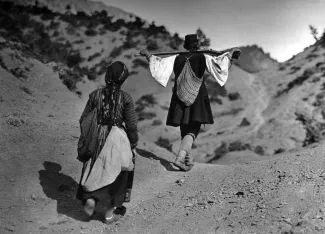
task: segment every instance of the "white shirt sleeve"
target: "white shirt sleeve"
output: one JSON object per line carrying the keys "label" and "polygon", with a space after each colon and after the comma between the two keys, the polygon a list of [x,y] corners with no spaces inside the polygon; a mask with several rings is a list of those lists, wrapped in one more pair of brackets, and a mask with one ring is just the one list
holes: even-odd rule
{"label": "white shirt sleeve", "polygon": [[229,52],[227,52],[223,54],[218,56],[212,56],[207,54],[203,54],[205,55],[206,63],[207,68],[206,69],[215,79],[222,87],[226,82],[228,78],[228,71],[230,66],[230,62],[231,62],[228,56]]}
{"label": "white shirt sleeve", "polygon": [[151,74],[156,81],[165,87],[166,87],[169,79],[173,72],[174,62],[177,55],[169,56],[171,57],[162,58],[152,55],[151,57],[150,55],[149,66]]}

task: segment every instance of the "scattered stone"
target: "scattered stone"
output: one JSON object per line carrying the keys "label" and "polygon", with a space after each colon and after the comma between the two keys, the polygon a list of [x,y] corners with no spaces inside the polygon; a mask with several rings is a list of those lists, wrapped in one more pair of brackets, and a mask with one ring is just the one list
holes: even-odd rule
{"label": "scattered stone", "polygon": [[8,231],[13,232],[15,231],[15,228],[11,226],[5,226],[4,229]]}
{"label": "scattered stone", "polygon": [[36,196],[37,195],[33,194],[31,195],[31,199],[35,201],[36,200]]}
{"label": "scattered stone", "polygon": [[188,203],[184,206],[187,207],[192,207],[195,206],[191,203]]}
{"label": "scattered stone", "polygon": [[235,195],[240,196],[244,196],[244,192],[240,191],[236,193],[235,194]]}
{"label": "scattered stone", "polygon": [[185,181],[185,179],[181,178],[183,179],[179,179],[175,182],[180,185],[184,183]]}

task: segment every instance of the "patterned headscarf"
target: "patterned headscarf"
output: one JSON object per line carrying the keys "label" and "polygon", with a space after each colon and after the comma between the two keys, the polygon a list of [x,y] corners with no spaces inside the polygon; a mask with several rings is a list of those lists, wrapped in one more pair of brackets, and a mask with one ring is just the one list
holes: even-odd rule
{"label": "patterned headscarf", "polygon": [[128,69],[127,68],[125,64],[119,61],[118,61],[111,63],[108,67],[105,76],[105,81],[107,86],[113,85],[114,86],[121,86],[127,78],[129,75]]}
{"label": "patterned headscarf", "polygon": [[124,81],[128,78],[129,74],[128,70],[125,64],[119,61],[118,61],[111,63],[108,67],[105,75],[105,79],[106,87],[104,88],[103,109],[103,119],[106,120],[105,122],[109,120],[113,120],[113,125],[114,123],[114,110],[116,109],[116,105],[118,105],[118,100],[120,88]]}

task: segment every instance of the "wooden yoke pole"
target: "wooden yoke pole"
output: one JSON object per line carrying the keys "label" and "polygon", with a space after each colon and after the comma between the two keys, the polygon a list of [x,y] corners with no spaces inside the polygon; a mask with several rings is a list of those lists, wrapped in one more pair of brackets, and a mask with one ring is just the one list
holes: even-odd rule
{"label": "wooden yoke pole", "polygon": [[[222,55],[224,53],[228,52],[229,50],[222,51],[208,50],[199,50],[195,51],[183,51],[167,52],[163,52],[151,53],[151,55],[160,56],[172,55],[181,54],[187,54],[200,53],[204,53],[211,54],[217,56]],[[239,51],[241,50],[236,50],[233,54],[233,59],[238,59],[241,52]],[[139,53],[138,54],[134,54],[135,57],[144,56]]]}

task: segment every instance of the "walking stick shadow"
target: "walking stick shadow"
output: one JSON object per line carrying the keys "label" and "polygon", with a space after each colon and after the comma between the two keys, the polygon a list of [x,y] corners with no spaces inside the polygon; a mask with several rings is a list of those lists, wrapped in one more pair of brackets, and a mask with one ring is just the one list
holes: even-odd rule
{"label": "walking stick shadow", "polygon": [[82,211],[81,201],[76,199],[76,192],[78,187],[78,183],[71,177],[60,172],[63,166],[53,162],[43,161],[44,170],[39,170],[39,180],[44,192],[47,197],[57,201],[57,213],[66,215],[76,220],[83,221],[88,221],[85,215]]}
{"label": "walking stick shadow", "polygon": [[162,166],[163,166],[167,169],[165,170],[172,171],[178,171],[178,170],[173,168],[170,161],[167,160],[163,158],[159,157],[156,155],[148,151],[141,149],[137,148],[137,152],[140,156],[151,159],[158,160]]}

